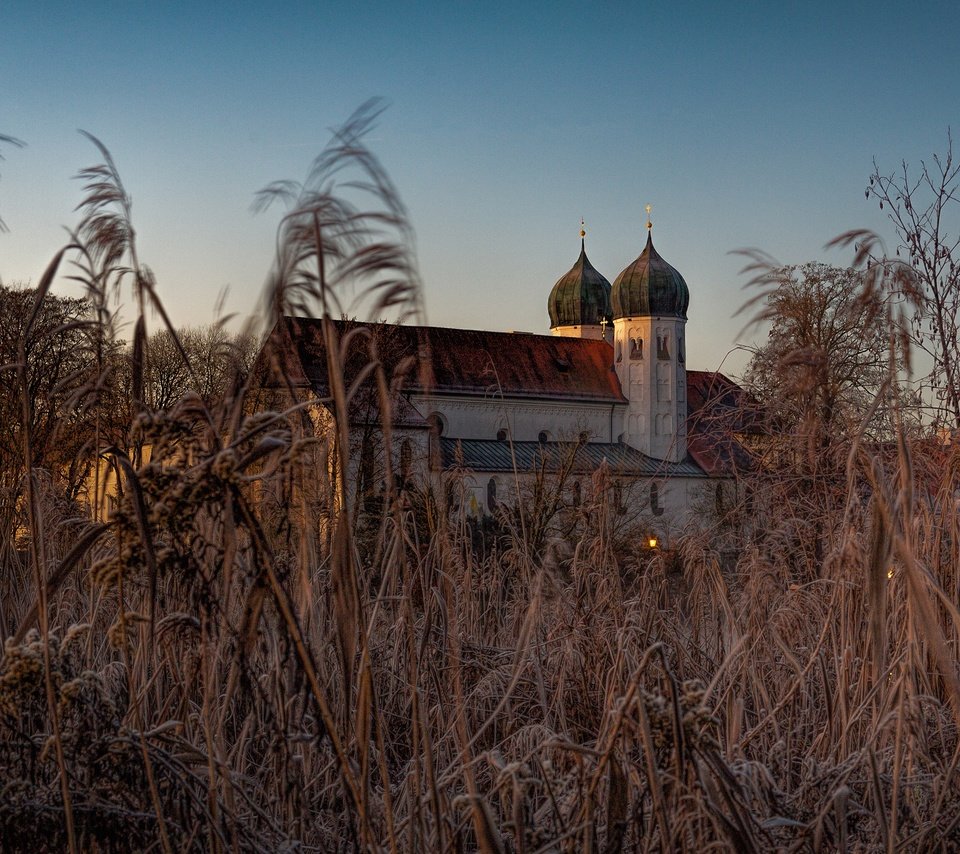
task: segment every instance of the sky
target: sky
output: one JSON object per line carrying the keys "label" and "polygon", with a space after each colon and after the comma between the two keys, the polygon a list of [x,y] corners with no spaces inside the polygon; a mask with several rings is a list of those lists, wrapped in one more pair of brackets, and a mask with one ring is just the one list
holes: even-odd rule
{"label": "sky", "polygon": [[141,260],[155,271],[162,300],[178,326],[210,322],[225,291],[227,310],[244,317],[254,313],[273,258],[279,210],[253,214],[254,193],[275,179],[301,179],[336,127],[371,96],[390,104],[368,142],[394,180],[413,220],[428,320],[436,325],[548,333],[547,295],[578,257],[580,218],[585,220],[590,261],[611,281],[644,249],[646,204],[653,204],[654,241],[660,254],[683,274],[691,293],[687,333],[689,366],[738,372],[747,357],[734,347],[757,339],[738,310],[748,297],[739,249],[757,246],[784,264],[818,260],[847,264],[850,255],[823,249],[829,239],[850,228],[869,227],[894,240],[884,214],[863,195],[874,159],[886,173],[944,151],[960,110],[959,4],[932,2],[633,2],[283,2],[59,2],[0,0],[0,133],[23,139],[25,148],[0,147],[0,212],[10,231],[0,235],[0,282],[34,284],[77,220],[82,187],[74,175],[99,157],[79,128],[94,134],[110,149],[131,198]]}

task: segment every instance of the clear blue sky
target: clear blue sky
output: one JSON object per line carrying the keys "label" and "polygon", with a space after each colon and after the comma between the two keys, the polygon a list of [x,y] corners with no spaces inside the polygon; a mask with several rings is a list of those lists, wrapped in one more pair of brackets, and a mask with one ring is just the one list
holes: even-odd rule
{"label": "clear blue sky", "polygon": [[889,233],[882,214],[863,195],[873,157],[889,170],[945,149],[948,125],[959,125],[960,63],[955,47],[960,11],[958,3],[714,2],[380,3],[57,2],[0,0],[0,132],[26,140],[24,150],[5,148],[0,170],[0,212],[11,230],[0,236],[0,278],[6,283],[36,279],[75,221],[81,186],[71,176],[96,161],[96,151],[75,129],[88,129],[110,148],[133,199],[142,260],[156,272],[161,292],[176,323],[201,323],[211,319],[218,294],[229,285],[228,308],[243,315],[253,311],[272,258],[277,214],[251,215],[253,192],[276,178],[301,178],[334,127],[371,95],[391,102],[371,141],[409,206],[417,236],[429,320],[440,325],[547,332],[545,301],[553,282],[577,259],[579,218],[586,218],[590,260],[611,280],[643,249],[646,202],[652,203],[658,251],[683,273],[691,289],[688,341],[691,367],[716,368],[743,325],[733,314],[744,298],[736,248],[757,245],[787,263],[827,258],[822,244],[847,228],[867,226]]}

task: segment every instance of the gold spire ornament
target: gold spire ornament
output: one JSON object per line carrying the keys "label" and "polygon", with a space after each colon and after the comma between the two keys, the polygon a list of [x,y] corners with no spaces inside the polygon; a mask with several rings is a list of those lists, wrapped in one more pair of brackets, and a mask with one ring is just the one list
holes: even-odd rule
{"label": "gold spire ornament", "polygon": [[646,204],[645,208],[647,215],[647,219],[646,226],[648,230],[652,230],[652,222],[650,217],[652,209],[652,204]]}
{"label": "gold spire ornament", "polygon": [[581,218],[580,229],[580,235],[581,239],[584,239],[586,234],[585,229],[585,223],[583,218]]}

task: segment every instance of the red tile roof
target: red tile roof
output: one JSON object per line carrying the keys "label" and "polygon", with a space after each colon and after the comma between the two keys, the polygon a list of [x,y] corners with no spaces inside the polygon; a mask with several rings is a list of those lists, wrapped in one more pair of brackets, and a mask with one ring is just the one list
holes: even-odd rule
{"label": "red tile roof", "polygon": [[[612,403],[625,403],[612,362],[613,350],[605,341],[539,335],[382,324],[363,324],[351,321],[333,321],[339,339],[350,338],[345,352],[346,378],[350,383],[369,359],[371,336],[389,375],[406,370],[403,389],[445,394],[500,395],[504,396]],[[270,340],[278,344],[282,355],[277,360],[291,378],[303,379],[323,396],[328,394],[326,351],[321,320],[284,317],[271,334]]]}
{"label": "red tile roof", "polygon": [[752,457],[738,439],[737,435],[761,433],[762,411],[754,398],[737,384],[719,372],[687,371],[687,437],[688,453],[710,475],[728,475],[749,469],[753,464]]}

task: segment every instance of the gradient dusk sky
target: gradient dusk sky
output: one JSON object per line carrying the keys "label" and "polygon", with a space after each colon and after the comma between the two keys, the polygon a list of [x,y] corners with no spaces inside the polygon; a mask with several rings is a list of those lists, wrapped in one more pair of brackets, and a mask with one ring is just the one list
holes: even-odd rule
{"label": "gradient dusk sky", "polygon": [[[278,211],[252,215],[252,195],[271,180],[302,177],[334,127],[372,95],[390,102],[369,142],[397,184],[415,226],[429,321],[438,325],[548,332],[546,295],[579,254],[579,217],[586,219],[590,260],[611,281],[644,247],[644,204],[652,203],[656,248],[684,275],[692,292],[687,333],[690,367],[717,368],[744,323],[733,315],[745,298],[737,248],[759,246],[785,263],[850,258],[823,251],[825,241],[852,227],[871,227],[892,238],[884,216],[863,194],[874,157],[887,172],[943,151],[960,112],[959,3],[828,2],[386,3],[57,2],[0,0],[0,132],[25,140],[27,148],[0,150],[0,213],[11,231],[0,235],[0,281],[35,282],[77,218],[80,184],[71,177],[98,157],[78,128],[92,132],[110,148],[132,198],[142,260],[156,272],[162,297],[178,325],[210,321],[220,292],[229,285],[228,309],[244,316],[254,311],[272,259]],[[744,359],[734,355],[724,366],[736,372]]]}

